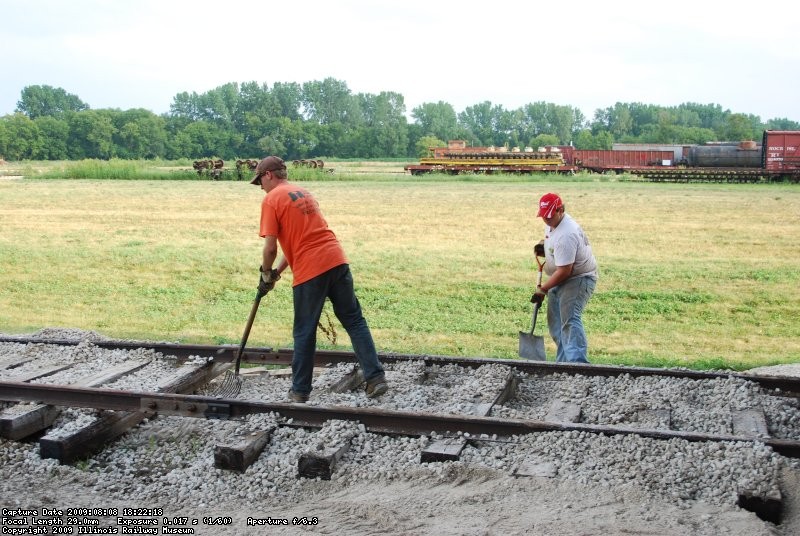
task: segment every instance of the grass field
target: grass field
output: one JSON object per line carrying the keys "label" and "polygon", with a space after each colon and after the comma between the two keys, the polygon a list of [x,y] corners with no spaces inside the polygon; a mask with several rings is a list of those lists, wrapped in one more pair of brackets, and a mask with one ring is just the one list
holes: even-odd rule
{"label": "grass field", "polygon": [[[532,246],[542,235],[542,222],[534,217],[537,198],[547,191],[559,192],[592,241],[602,274],[585,314],[591,362],[701,368],[742,368],[800,361],[800,189],[795,185],[658,184],[626,182],[565,181],[551,178],[473,178],[468,181],[419,180],[400,175],[393,179],[304,182],[318,197],[328,221],[345,246],[354,273],[358,294],[380,351],[512,358],[517,356],[518,331],[530,329],[534,268]],[[256,230],[262,193],[245,182],[199,181],[18,180],[0,179],[0,333],[28,333],[49,325],[95,330],[111,337],[206,343],[238,343],[254,297],[262,244]],[[291,347],[291,277],[289,273],[263,302],[250,337],[250,345]],[[347,336],[336,321],[336,345],[320,332],[320,347],[349,349]],[[552,341],[546,336],[548,356],[555,354]]]}

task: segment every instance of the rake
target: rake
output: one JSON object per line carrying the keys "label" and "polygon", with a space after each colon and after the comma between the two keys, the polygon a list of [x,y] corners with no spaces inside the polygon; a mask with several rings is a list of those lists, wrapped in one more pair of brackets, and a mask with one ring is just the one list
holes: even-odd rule
{"label": "rake", "polygon": [[239,375],[241,360],[250,332],[252,326],[262,298],[270,291],[261,284],[259,284],[255,300],[251,309],[238,351],[235,366],[235,371],[227,370],[223,378],[218,384],[210,395],[223,398],[236,398],[242,390],[243,378]]}

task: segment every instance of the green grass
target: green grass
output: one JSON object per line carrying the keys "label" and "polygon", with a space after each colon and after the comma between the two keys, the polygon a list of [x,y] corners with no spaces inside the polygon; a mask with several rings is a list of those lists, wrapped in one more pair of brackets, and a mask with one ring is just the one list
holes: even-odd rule
{"label": "green grass", "polygon": [[[560,179],[552,177],[426,177],[357,175],[357,180],[309,179],[289,171],[316,194],[330,224],[345,246],[353,270],[359,297],[381,352],[516,358],[519,330],[529,330],[532,310],[529,301],[535,274],[531,248],[541,235],[541,221],[534,218],[536,201],[543,192],[556,191],[563,195],[568,210],[586,228],[601,267],[598,287],[584,315],[593,363],[737,369],[800,361],[800,261],[796,240],[800,229],[800,188],[794,185],[661,184]],[[0,332],[25,334],[51,325],[96,330],[111,337],[205,343],[238,343],[254,297],[263,242],[256,233],[262,191],[242,181],[204,181],[61,179],[0,181]],[[248,344],[279,347],[291,346],[291,276],[289,272],[262,304]],[[319,333],[320,348],[349,349],[349,340],[339,324],[335,346]],[[548,356],[555,354],[552,341],[546,336]]]}

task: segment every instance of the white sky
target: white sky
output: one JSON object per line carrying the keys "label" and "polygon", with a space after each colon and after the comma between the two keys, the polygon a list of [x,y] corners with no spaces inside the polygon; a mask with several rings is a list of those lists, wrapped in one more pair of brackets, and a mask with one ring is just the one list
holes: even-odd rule
{"label": "white sky", "polygon": [[733,1],[674,0],[666,2],[608,0],[461,2],[438,0],[296,0],[284,2],[232,0],[0,0],[0,116],[13,112],[23,88],[32,84],[60,87],[95,108],[144,108],[159,114],[168,112],[174,96],[182,91],[201,93],[229,82],[304,82],[332,77],[345,82],[354,94],[394,91],[404,95],[407,111],[424,102],[448,101],[458,111],[486,100],[509,109],[539,101],[576,106],[591,120],[595,110],[621,102],[640,102],[669,106],[684,102],[715,103],[733,112],[755,114],[763,120],[780,117],[800,121],[800,45],[797,38],[800,4],[797,0]]}

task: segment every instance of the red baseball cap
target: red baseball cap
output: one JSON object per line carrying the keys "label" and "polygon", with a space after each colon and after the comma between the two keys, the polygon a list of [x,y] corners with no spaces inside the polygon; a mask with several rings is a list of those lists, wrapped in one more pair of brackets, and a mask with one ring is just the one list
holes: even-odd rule
{"label": "red baseball cap", "polygon": [[539,204],[539,209],[536,217],[542,217],[551,218],[556,209],[563,207],[563,201],[556,193],[548,193],[541,197]]}

